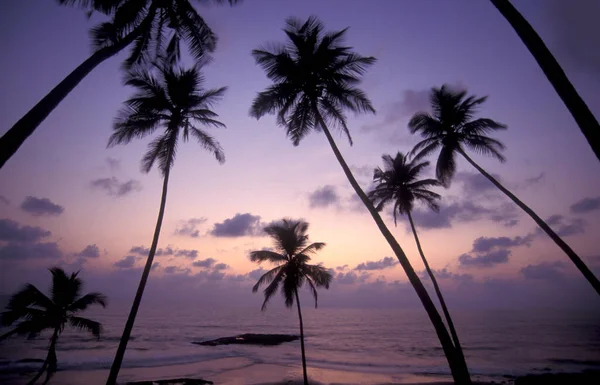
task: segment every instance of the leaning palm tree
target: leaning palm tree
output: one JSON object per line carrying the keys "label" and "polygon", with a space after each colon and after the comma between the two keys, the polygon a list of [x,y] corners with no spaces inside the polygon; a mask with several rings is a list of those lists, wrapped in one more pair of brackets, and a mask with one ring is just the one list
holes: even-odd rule
{"label": "leaning palm tree", "polygon": [[210,109],[225,93],[226,87],[204,90],[204,78],[200,72],[201,66],[197,65],[190,69],[175,69],[167,63],[163,62],[156,66],[158,76],[146,71],[136,70],[130,73],[126,80],[126,84],[134,87],[138,90],[125,104],[114,124],[114,131],[109,140],[108,145],[126,144],[136,138],[140,138],[153,134],[160,126],[165,130],[149,144],[149,149],[142,159],[142,171],[148,173],[157,161],[159,169],[163,176],[162,194],[158,217],[152,243],[132,307],[129,314],[109,376],[107,384],[115,384],[151,268],[157,247],[166,204],[167,192],[170,171],[173,166],[177,147],[180,135],[185,142],[192,136],[205,149],[213,153],[219,163],[224,163],[224,154],[220,145],[215,139],[196,126],[226,127],[217,119],[218,115]]}
{"label": "leaning palm tree", "polygon": [[277,124],[283,127],[295,146],[312,131],[323,132],[352,187],[370,213],[382,234],[394,252],[421,301],[435,329],[446,356],[455,381],[461,384],[470,384],[470,378],[466,364],[456,353],[450,336],[436,307],[403,251],[356,180],[340,152],[330,131],[330,127],[338,129],[352,142],[345,114],[347,110],[357,113],[375,113],[374,108],[365,93],[357,87],[365,71],[377,60],[373,57],[366,57],[353,52],[351,47],[344,45],[346,29],[325,34],[323,24],[315,17],[311,17],[305,22],[292,18],[287,20],[284,31],[288,39],[287,44],[273,44],[252,52],[257,64],[262,67],[273,84],[257,95],[249,113],[257,119],[268,114],[277,114]]}
{"label": "leaning palm tree", "polygon": [[53,278],[50,298],[44,294],[32,284],[27,284],[24,288],[13,295],[0,318],[2,326],[10,326],[17,323],[15,328],[0,337],[3,340],[13,335],[26,335],[29,340],[35,338],[45,330],[52,330],[48,354],[37,374],[27,384],[33,384],[47,371],[45,383],[47,383],[57,368],[56,346],[58,338],[67,324],[75,328],[88,331],[99,339],[102,328],[101,323],[77,315],[92,305],[97,304],[106,307],[106,298],[102,293],[92,292],[80,297],[82,282],[77,273],[67,274],[60,267],[50,269]]}
{"label": "leaning palm tree", "polygon": [[261,250],[250,252],[250,261],[259,263],[267,261],[277,265],[259,278],[252,291],[256,293],[261,285],[267,285],[264,291],[264,300],[261,310],[265,310],[268,301],[280,288],[285,300],[285,305],[291,308],[296,301],[299,319],[304,384],[308,385],[308,381],[305,352],[303,323],[298,289],[300,289],[306,282],[314,297],[316,308],[318,298],[317,287],[328,288],[333,277],[329,271],[320,264],[312,265],[308,263],[311,259],[309,255],[321,250],[326,244],[319,242],[309,244],[307,231],[309,226],[308,222],[283,219],[281,222],[268,226],[263,230],[274,240],[274,251]]}
{"label": "leaning palm tree", "polygon": [[449,186],[450,182],[456,171],[456,154],[460,155],[507,196],[533,219],[536,223],[566,254],[600,295],[600,282],[582,260],[536,213],[482,168],[466,153],[466,148],[478,153],[491,156],[502,162],[506,161],[501,152],[505,147],[501,142],[488,136],[489,133],[507,128],[507,126],[487,118],[474,119],[477,108],[486,101],[487,97],[467,96],[467,91],[452,91],[445,85],[440,88],[432,88],[430,99],[433,114],[422,112],[416,113],[410,120],[408,125],[411,133],[419,133],[424,139],[415,145],[412,153],[418,153],[417,157],[424,157],[439,149],[440,151],[436,166],[436,176],[445,186]]}
{"label": "leaning palm tree", "polygon": [[394,223],[397,224],[397,216],[406,214],[410,223],[417,247],[427,272],[430,278],[446,319],[457,353],[464,356],[460,342],[447,306],[434,274],[425,258],[411,213],[414,207],[415,202],[419,201],[425,204],[435,212],[439,212],[439,205],[440,195],[430,190],[431,187],[437,187],[442,184],[436,179],[419,179],[421,173],[428,167],[430,163],[417,158],[411,159],[399,151],[394,159],[389,155],[383,155],[384,170],[378,167],[374,171],[373,181],[375,185],[368,195],[375,205],[377,210],[381,211],[388,204],[393,204],[393,211]]}
{"label": "leaning palm tree", "polygon": [[[4,134],[0,139],[0,169],[42,122],[83,79],[101,63],[117,54],[129,45],[133,44],[131,52],[124,62],[124,68],[129,69],[136,65],[147,63],[166,53],[173,60],[179,60],[181,40],[186,43],[194,59],[203,60],[207,53],[213,52],[218,38],[188,0],[56,0],[62,5],[76,5],[90,11],[95,10],[111,16],[111,21],[101,23],[90,30],[94,53],[68,75]],[[242,0],[211,0],[218,4],[228,2],[231,6]]]}
{"label": "leaning palm tree", "polygon": [[598,159],[600,160],[600,125],[597,120],[566,75],[558,62],[547,47],[542,39],[536,32],[530,24],[510,2],[509,0],[491,0],[492,3],[511,25],[526,46],[577,123],[579,127]]}

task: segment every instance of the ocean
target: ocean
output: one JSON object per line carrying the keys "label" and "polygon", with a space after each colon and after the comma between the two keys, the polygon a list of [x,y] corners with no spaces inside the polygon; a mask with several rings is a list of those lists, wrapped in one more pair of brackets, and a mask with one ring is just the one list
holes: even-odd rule
{"label": "ocean", "polygon": [[[511,376],[549,372],[578,372],[588,369],[600,369],[600,313],[539,310],[518,311],[514,310],[473,311],[455,312],[454,318],[471,372],[478,379],[506,379]],[[303,310],[308,367],[363,373],[384,374],[396,379],[405,374],[428,376],[448,376],[449,370],[435,334],[423,310],[310,308]],[[270,347],[231,345],[213,347],[194,345],[191,341],[201,341],[244,333],[298,333],[298,320],[295,310],[274,306],[263,313],[257,307],[220,309],[187,308],[168,312],[155,307],[143,307],[138,316],[124,362],[123,368],[142,368],[195,363],[230,357],[241,357],[251,363],[300,367],[300,346],[298,341]],[[98,340],[87,334],[67,328],[59,340],[57,353],[60,370],[75,371],[110,368],[128,311],[106,310],[86,312],[87,317],[103,322],[104,335]],[[40,338],[31,341],[16,337],[0,343],[0,381],[14,375],[15,371],[33,365],[19,360],[45,357],[50,332]],[[214,368],[205,378],[218,374],[219,368]]]}

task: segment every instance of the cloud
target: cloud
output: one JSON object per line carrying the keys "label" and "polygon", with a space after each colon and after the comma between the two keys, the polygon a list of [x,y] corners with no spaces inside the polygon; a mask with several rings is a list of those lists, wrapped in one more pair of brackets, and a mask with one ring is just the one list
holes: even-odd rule
{"label": "cloud", "polygon": [[264,274],[269,270],[264,269],[261,267],[258,268],[247,273],[248,278],[249,278],[254,281],[256,281]]}
{"label": "cloud", "polygon": [[215,264],[213,268],[215,270],[225,270],[230,268],[230,266],[224,263],[217,263],[219,264]]}
{"label": "cloud", "polygon": [[27,196],[20,206],[22,210],[34,216],[58,216],[64,212],[64,207],[54,203],[47,198],[39,198],[31,196]]}
{"label": "cloud", "polygon": [[[479,173],[462,172],[457,172],[454,179],[461,184],[463,195],[472,198],[479,197],[490,192],[500,192],[486,177]],[[492,174],[493,177],[500,182],[502,182],[500,176],[496,174]]]}
{"label": "cloud", "polygon": [[142,187],[140,182],[136,180],[132,179],[125,182],[122,182],[114,176],[109,178],[102,178],[94,180],[90,182],[91,187],[94,189],[102,190],[110,196],[121,197],[125,196],[135,191],[141,191]]}
{"label": "cloud", "polygon": [[220,223],[215,223],[213,228],[210,232],[210,234],[216,237],[232,237],[255,236],[263,235],[264,224],[260,222],[261,217],[257,215],[253,215],[249,213],[245,213],[243,214],[237,213],[234,217],[226,219]]}
{"label": "cloud", "polygon": [[547,280],[554,281],[563,279],[565,276],[563,269],[565,268],[565,263],[558,261],[553,262],[543,262],[539,264],[535,265],[529,265],[519,270],[525,279],[532,279]]}
{"label": "cloud", "polygon": [[[494,208],[491,208],[475,204],[470,201],[456,202],[447,205],[441,204],[439,214],[427,208],[421,207],[417,207],[412,213],[415,224],[420,228],[429,229],[451,228],[454,222],[463,223],[467,223],[485,219],[501,224],[506,227],[514,227],[518,222],[518,218],[520,214],[514,205],[508,203]],[[410,230],[408,222],[406,220],[407,230]]]}
{"label": "cloud", "polygon": [[194,238],[199,237],[200,233],[198,226],[206,222],[207,218],[192,218],[187,220],[181,221],[175,231],[175,234],[181,236],[188,236]]}
{"label": "cloud", "polygon": [[348,264],[344,264],[346,265],[338,266],[334,269],[338,271],[343,271],[347,269],[348,269]]}
{"label": "cloud", "polygon": [[16,243],[12,242],[0,247],[0,260],[17,260],[19,261],[29,259],[53,259],[58,260],[64,255],[60,250],[57,243],[53,242],[41,243]]}
{"label": "cloud", "polygon": [[108,157],[105,159],[110,171],[114,172],[119,170],[121,166],[121,162],[117,159],[110,157]]}
{"label": "cloud", "polygon": [[383,110],[383,120],[373,124],[368,124],[361,127],[362,131],[368,132],[377,131],[390,126],[394,126],[402,120],[408,119],[415,113],[423,111],[423,112],[427,112],[431,110],[429,98],[430,91],[429,89],[417,90],[404,90],[399,100],[388,105]]}
{"label": "cloud", "polygon": [[478,254],[474,256],[467,254],[460,255],[458,259],[461,266],[469,267],[486,268],[492,267],[500,264],[507,263],[511,254],[511,251],[507,249],[499,249],[483,254]]}
{"label": "cloud", "polygon": [[339,197],[336,191],[334,186],[330,185],[326,185],[308,194],[309,206],[312,208],[323,208],[335,205],[339,202]]}
{"label": "cloud", "polygon": [[133,268],[138,257],[131,255],[129,255],[124,257],[120,260],[114,263],[113,266],[122,269],[128,269]]}
{"label": "cloud", "polygon": [[177,273],[186,275],[190,273],[192,271],[188,268],[184,268],[177,266],[168,266],[164,268],[164,272],[168,274],[172,274]]}
{"label": "cloud", "polygon": [[334,281],[339,284],[352,285],[352,284],[363,283],[372,275],[366,272],[357,273],[353,271],[345,272],[340,272],[335,276]]}
{"label": "cloud", "polygon": [[0,203],[7,205],[11,204],[9,199],[2,195],[0,195]]}
{"label": "cloud", "polygon": [[[460,274],[451,272],[446,268],[437,270],[433,269],[432,271],[436,280],[446,279],[465,282],[466,281],[472,281],[474,277],[470,274]],[[422,279],[426,280],[430,279],[429,275],[426,270],[422,270],[419,274]]]}
{"label": "cloud", "polygon": [[195,261],[192,265],[196,267],[209,268],[210,268],[217,262],[215,259],[211,258],[207,258],[207,259]]}
{"label": "cloud", "polygon": [[590,197],[583,198],[570,206],[570,212],[576,214],[582,214],[591,212],[596,210],[600,210],[600,196],[592,198]]}
{"label": "cloud", "polygon": [[541,183],[545,178],[545,174],[546,173],[542,172],[537,176],[531,177],[526,179],[525,181],[525,185],[528,186],[529,186]]}
{"label": "cloud", "polygon": [[369,165],[365,165],[361,166],[352,165],[350,168],[352,172],[355,177],[372,178],[375,167]]}
{"label": "cloud", "polygon": [[51,235],[51,232],[39,227],[24,226],[20,226],[18,222],[8,219],[0,219],[0,241],[15,242],[34,242]]}
{"label": "cloud", "polygon": [[144,246],[135,246],[131,248],[129,252],[132,253],[144,256],[149,254],[150,250],[149,248],[145,248]]}
{"label": "cloud", "polygon": [[524,245],[530,246],[531,242],[533,239],[533,234],[529,234],[523,237],[519,236],[513,238],[507,237],[479,237],[473,241],[473,247],[472,251],[476,253],[483,253],[488,252],[495,248],[507,248],[519,246]]}
{"label": "cloud", "polygon": [[[565,237],[573,235],[582,234],[585,232],[585,227],[587,226],[587,222],[580,218],[572,218],[568,219],[561,215],[557,214],[551,216],[547,218],[545,222],[554,230],[559,237]],[[536,232],[539,234],[546,234],[543,230],[537,227]]]}
{"label": "cloud", "polygon": [[369,261],[361,263],[356,266],[354,270],[363,271],[380,270],[388,268],[395,266],[399,262],[395,258],[389,257],[384,257],[383,259],[376,261]]}
{"label": "cloud", "polygon": [[197,250],[187,249],[179,249],[173,254],[176,256],[182,256],[189,259],[193,259],[197,258],[198,254],[198,252]]}
{"label": "cloud", "polygon": [[100,251],[97,245],[95,244],[94,244],[86,246],[81,252],[75,254],[75,256],[82,258],[98,258],[100,255]]}

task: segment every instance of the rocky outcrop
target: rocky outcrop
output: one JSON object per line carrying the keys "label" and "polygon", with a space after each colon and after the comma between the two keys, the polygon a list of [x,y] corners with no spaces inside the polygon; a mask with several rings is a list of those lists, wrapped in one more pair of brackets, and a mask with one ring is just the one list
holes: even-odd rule
{"label": "rocky outcrop", "polygon": [[193,342],[191,343],[206,346],[214,346],[234,344],[245,344],[269,346],[279,345],[285,342],[291,342],[299,339],[299,336],[295,335],[277,334],[243,334],[235,336],[219,338],[214,340],[197,342]]}

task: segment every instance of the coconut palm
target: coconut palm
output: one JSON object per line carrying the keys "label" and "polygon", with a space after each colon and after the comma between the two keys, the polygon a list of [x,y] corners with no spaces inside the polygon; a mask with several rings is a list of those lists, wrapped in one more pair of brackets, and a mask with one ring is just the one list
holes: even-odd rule
{"label": "coconut palm", "polygon": [[47,371],[44,383],[48,382],[57,367],[56,347],[58,338],[67,324],[72,327],[92,333],[95,337],[99,338],[102,330],[101,323],[77,315],[92,305],[97,304],[106,307],[106,298],[102,293],[92,292],[80,297],[83,282],[78,276],[78,272],[67,275],[63,269],[55,267],[50,270],[52,277],[51,295],[47,296],[32,284],[26,284],[24,288],[13,295],[0,318],[2,326],[11,326],[16,323],[16,327],[0,337],[3,340],[13,335],[26,335],[28,339],[33,339],[46,330],[53,330],[47,356],[41,368],[28,384],[33,384]]}
{"label": "coconut palm", "polygon": [[471,383],[465,362],[458,357],[449,334],[434,304],[403,251],[356,180],[339,150],[329,128],[338,129],[352,143],[345,112],[349,110],[355,113],[375,113],[374,108],[365,93],[357,87],[365,71],[377,60],[373,57],[360,56],[343,43],[347,29],[328,33],[324,32],[324,26],[317,18],[311,17],[304,22],[294,18],[288,19],[284,31],[288,39],[287,44],[272,44],[252,52],[257,64],[262,67],[273,84],[255,97],[250,112],[251,116],[258,118],[268,114],[277,114],[277,124],[283,127],[295,146],[312,131],[323,132],[352,187],[370,213],[382,234],[390,245],[422,302],[435,329],[449,363],[453,375],[457,383],[464,384]]}
{"label": "coconut palm", "polygon": [[162,195],[157,222],[150,250],[141,279],[110,373],[107,384],[115,384],[151,268],[157,247],[165,209],[170,171],[173,166],[180,135],[184,142],[191,138],[196,139],[203,148],[213,153],[219,163],[224,163],[224,154],[220,145],[212,136],[202,130],[198,126],[226,127],[217,119],[218,115],[210,109],[225,93],[226,87],[208,90],[204,89],[204,78],[200,71],[200,65],[187,69],[176,69],[164,62],[156,67],[157,75],[143,70],[136,70],[127,75],[126,84],[136,88],[137,92],[125,102],[125,106],[120,112],[114,124],[114,131],[109,140],[108,145],[127,144],[134,139],[150,135],[160,128],[165,129],[149,145],[148,151],[144,156],[142,162],[142,171],[148,173],[156,162],[163,177]]}
{"label": "coconut palm", "polygon": [[[118,53],[129,45],[133,44],[131,52],[124,62],[124,67],[129,70],[133,66],[150,62],[158,56],[167,56],[172,60],[178,60],[180,53],[180,41],[185,42],[193,58],[197,60],[204,60],[207,53],[214,51],[218,39],[205,21],[194,8],[190,0],[58,0],[59,4],[79,6],[87,10],[95,10],[111,16],[111,21],[100,23],[90,31],[94,53],[66,77],[6,132],[0,139],[0,169],[42,122],[85,77],[100,64]],[[228,3],[233,6],[241,0],[212,0],[213,3]]]}
{"label": "coconut palm", "polygon": [[467,91],[452,91],[445,85],[440,88],[433,88],[430,95],[430,100],[433,114],[422,112],[416,113],[410,120],[408,125],[411,133],[419,133],[424,139],[415,145],[412,153],[418,153],[417,157],[424,157],[439,149],[440,151],[436,166],[436,177],[448,187],[456,170],[456,154],[460,155],[507,196],[533,219],[536,223],[567,255],[600,295],[600,282],[576,253],[530,208],[476,163],[465,151],[469,149],[481,154],[491,156],[504,163],[505,159],[501,152],[505,148],[501,142],[487,135],[508,126],[487,118],[474,118],[477,108],[485,102],[488,97],[467,96]]}
{"label": "coconut palm", "polygon": [[318,298],[317,287],[328,289],[333,276],[322,264],[314,265],[309,264],[310,256],[324,247],[325,243],[318,242],[309,244],[307,231],[309,226],[308,222],[283,219],[281,222],[267,226],[264,230],[272,239],[274,243],[274,251],[265,250],[251,251],[250,256],[251,261],[261,263],[266,261],[278,265],[262,275],[251,291],[256,292],[260,286],[267,285],[264,291],[264,300],[261,310],[265,311],[267,303],[280,287],[287,307],[292,307],[295,300],[297,307],[299,319],[304,385],[308,385],[304,340],[304,334],[301,307],[298,291],[306,282],[313,295],[316,308]]}
{"label": "coconut palm", "polygon": [[377,210],[381,211],[387,204],[393,204],[394,223],[397,224],[397,215],[407,215],[415,240],[418,250],[428,274],[431,280],[445,317],[455,346],[458,354],[463,355],[462,348],[450,314],[434,274],[430,267],[422,249],[421,245],[411,213],[414,207],[415,202],[423,203],[435,212],[439,212],[439,205],[440,195],[430,190],[430,188],[442,185],[437,179],[419,179],[421,173],[428,167],[430,163],[417,158],[410,158],[399,151],[393,159],[390,155],[382,155],[384,169],[376,168],[373,175],[374,186],[368,195],[375,205]]}
{"label": "coconut palm", "polygon": [[542,39],[528,22],[510,2],[509,0],[491,0],[492,3],[510,24],[533,56],[536,61],[557,93],[572,115],[596,156],[600,161],[600,125],[597,120],[566,75],[560,65],[545,44]]}

